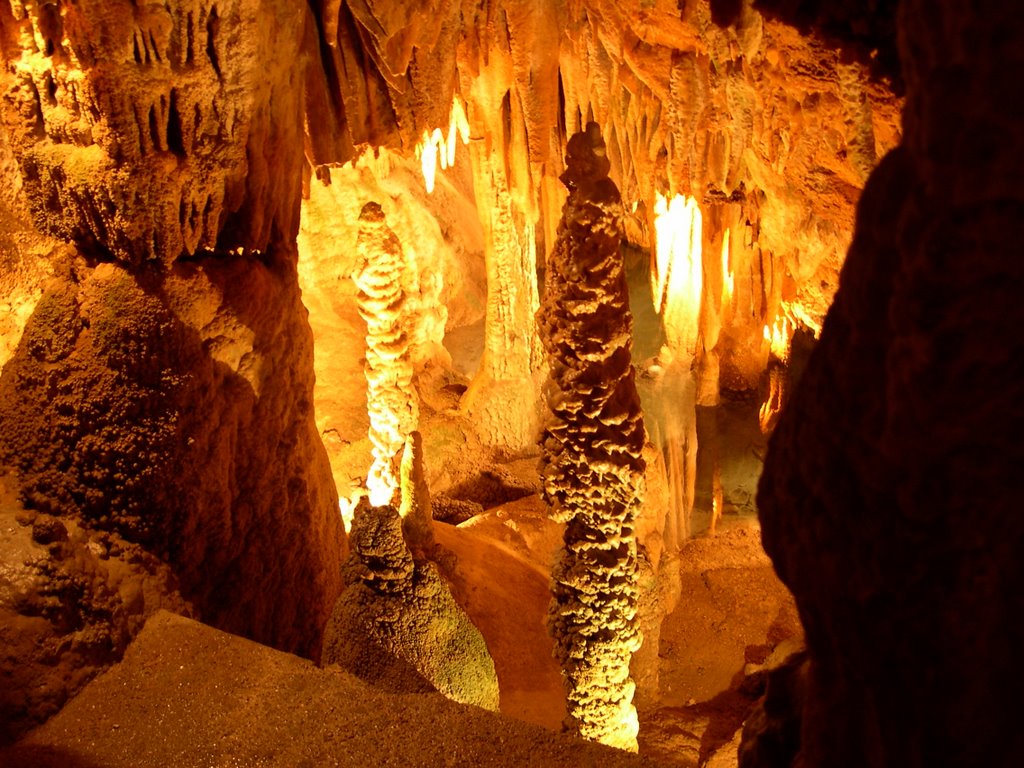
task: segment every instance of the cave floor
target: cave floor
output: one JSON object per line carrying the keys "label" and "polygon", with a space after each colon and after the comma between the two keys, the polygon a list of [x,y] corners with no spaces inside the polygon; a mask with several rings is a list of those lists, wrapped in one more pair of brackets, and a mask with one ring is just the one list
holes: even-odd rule
{"label": "cave floor", "polygon": [[[456,704],[436,695],[394,695],[380,692],[337,670],[320,670],[308,662],[166,613],[157,614],[129,649],[124,661],[99,677],[57,715],[0,758],[3,766],[308,765],[468,764],[497,765],[645,765],[625,753],[599,753],[556,733],[564,714],[563,692],[546,627],[549,564],[560,542],[560,528],[548,520],[540,498],[532,495],[487,511],[460,526],[434,525],[441,563],[457,599],[486,638],[501,684],[501,716]],[[639,675],[640,753],[655,765],[735,767],[740,727],[760,693],[744,682],[770,656],[799,646],[801,631],[792,598],[775,575],[761,545],[757,520],[749,516],[726,515],[715,534],[691,539],[669,565],[679,581],[671,585],[673,607],[662,622],[652,668]]]}
{"label": "cave floor", "polygon": [[[662,622],[654,670],[633,670],[640,680],[637,697],[641,725],[640,752],[680,766],[702,766],[720,750],[719,766],[735,765],[740,728],[760,692],[748,684],[746,678],[774,655],[776,661],[802,645],[802,631],[792,597],[777,577],[761,545],[759,524],[751,515],[725,515],[715,532],[686,541],[675,560],[679,581],[671,586],[674,605]],[[504,714],[553,729],[558,728],[564,714],[563,689],[545,626],[549,597],[547,588],[549,565],[560,542],[560,528],[546,519],[543,503],[531,496],[486,512],[457,527],[436,524],[436,540],[455,557],[448,573],[456,598],[487,640],[501,684],[501,709]]]}
{"label": "cave floor", "polygon": [[335,668],[320,669],[311,663],[166,612],[156,613],[130,647],[123,661],[93,681],[55,717],[0,755],[0,763],[8,768],[117,768],[247,766],[460,766],[656,766],[654,761],[573,738],[474,707],[457,704],[437,694],[400,695],[384,693]]}

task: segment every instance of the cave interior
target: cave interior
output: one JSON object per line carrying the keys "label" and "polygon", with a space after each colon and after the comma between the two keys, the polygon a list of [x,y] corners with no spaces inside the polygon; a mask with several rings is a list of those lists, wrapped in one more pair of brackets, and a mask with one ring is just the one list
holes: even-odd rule
{"label": "cave interior", "polygon": [[952,0],[163,0],[0,0],[0,642],[0,762],[14,766],[410,765],[931,766],[1020,766],[1024,737],[1015,720],[1024,679],[1024,516],[1024,453],[1024,264],[1014,232],[1024,218],[1024,22],[1011,2]]}

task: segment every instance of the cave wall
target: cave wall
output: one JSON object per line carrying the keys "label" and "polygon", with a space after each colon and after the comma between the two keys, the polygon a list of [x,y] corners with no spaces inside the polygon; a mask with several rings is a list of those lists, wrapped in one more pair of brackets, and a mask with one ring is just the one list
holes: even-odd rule
{"label": "cave wall", "polygon": [[[17,471],[24,526],[52,518],[83,534],[32,557],[32,573],[66,572],[75,589],[60,590],[20,578],[17,564],[4,571],[4,611],[26,619],[9,633],[0,675],[7,682],[0,706],[11,715],[4,739],[49,713],[99,669],[116,659],[143,618],[163,603],[229,631],[305,656],[319,655],[320,636],[341,586],[340,567],[346,548],[334,485],[312,413],[313,341],[298,287],[296,238],[303,176],[302,89],[305,73],[301,47],[314,20],[301,2],[191,0],[142,6],[133,2],[25,3],[0,3],[0,40],[5,66],[0,114],[5,140],[4,220],[13,222],[5,245],[7,302],[33,309],[17,322],[0,380],[0,463]],[[96,552],[122,580],[100,577],[83,547]],[[44,662],[34,681],[17,672],[19,657]],[[128,582],[165,592],[165,599],[142,600]]]}
{"label": "cave wall", "polygon": [[[1024,526],[1019,511],[1024,485],[1019,467],[1024,413],[1020,290],[1024,275],[1018,244],[1004,241],[1024,213],[1021,187],[1024,86],[1020,80],[1024,27],[1011,4],[904,0],[899,9],[899,41],[907,99],[902,143],[874,171],[859,205],[854,239],[819,343],[771,441],[759,494],[764,544],[798,603],[811,655],[800,764],[811,766],[943,766],[1017,765],[1024,748],[1015,705],[1024,678],[1018,656],[1024,634]],[[835,18],[841,2],[820,2],[812,15]]]}

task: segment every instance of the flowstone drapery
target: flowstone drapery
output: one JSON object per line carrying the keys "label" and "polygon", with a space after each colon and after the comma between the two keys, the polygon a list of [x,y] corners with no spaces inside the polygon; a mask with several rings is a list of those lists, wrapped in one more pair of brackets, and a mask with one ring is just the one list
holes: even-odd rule
{"label": "flowstone drapery", "polygon": [[545,393],[553,417],[543,433],[542,478],[552,517],[566,524],[563,551],[553,574],[553,600],[549,624],[565,679],[568,697],[566,727],[586,738],[635,751],[638,727],[628,663],[642,640],[637,624],[637,559],[633,521],[642,493],[644,429],[631,359],[632,318],[620,249],[622,212],[619,191],[608,177],[609,164],[598,125],[591,123],[568,141],[567,169],[560,178],[570,191],[546,273],[546,294],[537,319],[551,370]]}

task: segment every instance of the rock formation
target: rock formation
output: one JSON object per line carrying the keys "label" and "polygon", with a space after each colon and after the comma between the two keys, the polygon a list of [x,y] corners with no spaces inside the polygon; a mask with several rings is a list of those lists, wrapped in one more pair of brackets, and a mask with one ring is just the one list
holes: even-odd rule
{"label": "rock formation", "polygon": [[[759,493],[765,547],[798,602],[811,656],[799,763],[809,766],[1015,766],[1024,754],[1024,737],[1014,705],[1024,680],[1018,651],[1024,638],[1024,520],[1019,513],[1024,487],[1019,446],[1024,429],[1024,350],[1022,346],[1024,262],[1003,236],[1024,216],[1021,143],[1024,85],[1020,79],[1024,34],[1018,11],[1003,3],[903,1],[899,9],[899,40],[907,98],[903,142],[872,174],[859,205],[855,236],[818,344],[772,438]],[[823,17],[841,18],[851,3],[817,3]]]}
{"label": "rock formation", "polygon": [[448,587],[431,561],[415,561],[403,537],[401,518],[393,507],[372,507],[365,499],[357,510],[351,532],[352,551],[349,585],[336,604],[325,633],[322,664],[336,664],[378,687],[395,692],[419,692],[435,690],[456,701],[497,711],[499,695],[496,673],[482,636],[455,602]]}
{"label": "rock formation", "polygon": [[569,195],[547,270],[545,299],[537,320],[552,372],[544,393],[553,417],[543,433],[541,473],[552,517],[565,524],[564,547],[553,573],[553,600],[550,623],[568,694],[567,728],[587,738],[635,751],[637,726],[628,662],[641,643],[637,622],[637,556],[633,522],[641,497],[645,435],[630,354],[632,324],[621,254],[621,199],[608,174],[609,165],[599,127],[592,123],[569,140],[564,180]]}
{"label": "rock formation", "polygon": [[367,324],[365,373],[367,381],[367,409],[369,416],[373,459],[367,479],[371,503],[377,506],[389,505],[399,487],[398,464],[407,439],[416,427],[418,412],[417,397],[412,383],[414,372],[409,349],[413,322],[403,286],[408,280],[401,244],[388,227],[381,206],[371,202],[364,206],[359,218],[360,226],[357,245],[360,255],[360,268],[353,276],[358,290],[357,297],[360,314]]}
{"label": "rock formation", "polygon": [[145,548],[113,532],[93,529],[79,520],[26,510],[17,503],[15,477],[10,475],[0,477],[0,581],[0,737],[1,745],[58,711],[69,698],[96,673],[98,667],[121,655],[148,615],[161,608],[188,615],[192,610],[176,591],[176,582],[170,568]]}
{"label": "rock formation", "polygon": [[[178,0],[156,6],[120,0],[107,3],[5,3],[0,6],[4,98],[0,106],[5,143],[4,220],[38,233],[20,240],[45,249],[51,277],[38,284],[40,297],[0,378],[0,463],[16,468],[24,505],[83,532],[50,556],[49,571],[69,570],[79,587],[54,592],[69,617],[104,608],[83,621],[18,622],[11,648],[37,641],[54,650],[55,674],[41,681],[48,700],[26,712],[29,718],[54,707],[99,669],[116,659],[144,617],[162,604],[190,611],[206,622],[290,651],[313,656],[337,593],[345,544],[326,456],[315,429],[312,410],[312,339],[297,289],[295,243],[302,178],[301,70],[293,69],[308,20],[301,6],[282,2]],[[112,590],[80,547],[93,547],[98,539],[122,540],[144,567],[129,568],[124,588]],[[136,595],[160,582],[168,593],[139,601]],[[32,280],[3,281],[15,299]],[[25,691],[5,689],[4,696],[24,701]],[[35,610],[27,604],[3,606],[14,612]],[[17,659],[4,657],[4,677]]]}
{"label": "rock formation", "polygon": [[92,254],[108,254],[129,264],[154,259],[170,262],[182,254],[215,247],[263,250],[297,225],[301,136],[301,91],[289,63],[297,57],[306,19],[300,5],[252,0],[187,0],[141,5],[129,0],[81,4],[12,1],[0,10],[5,64],[5,106],[0,112],[7,138],[17,157],[29,205],[42,231],[78,243]]}

